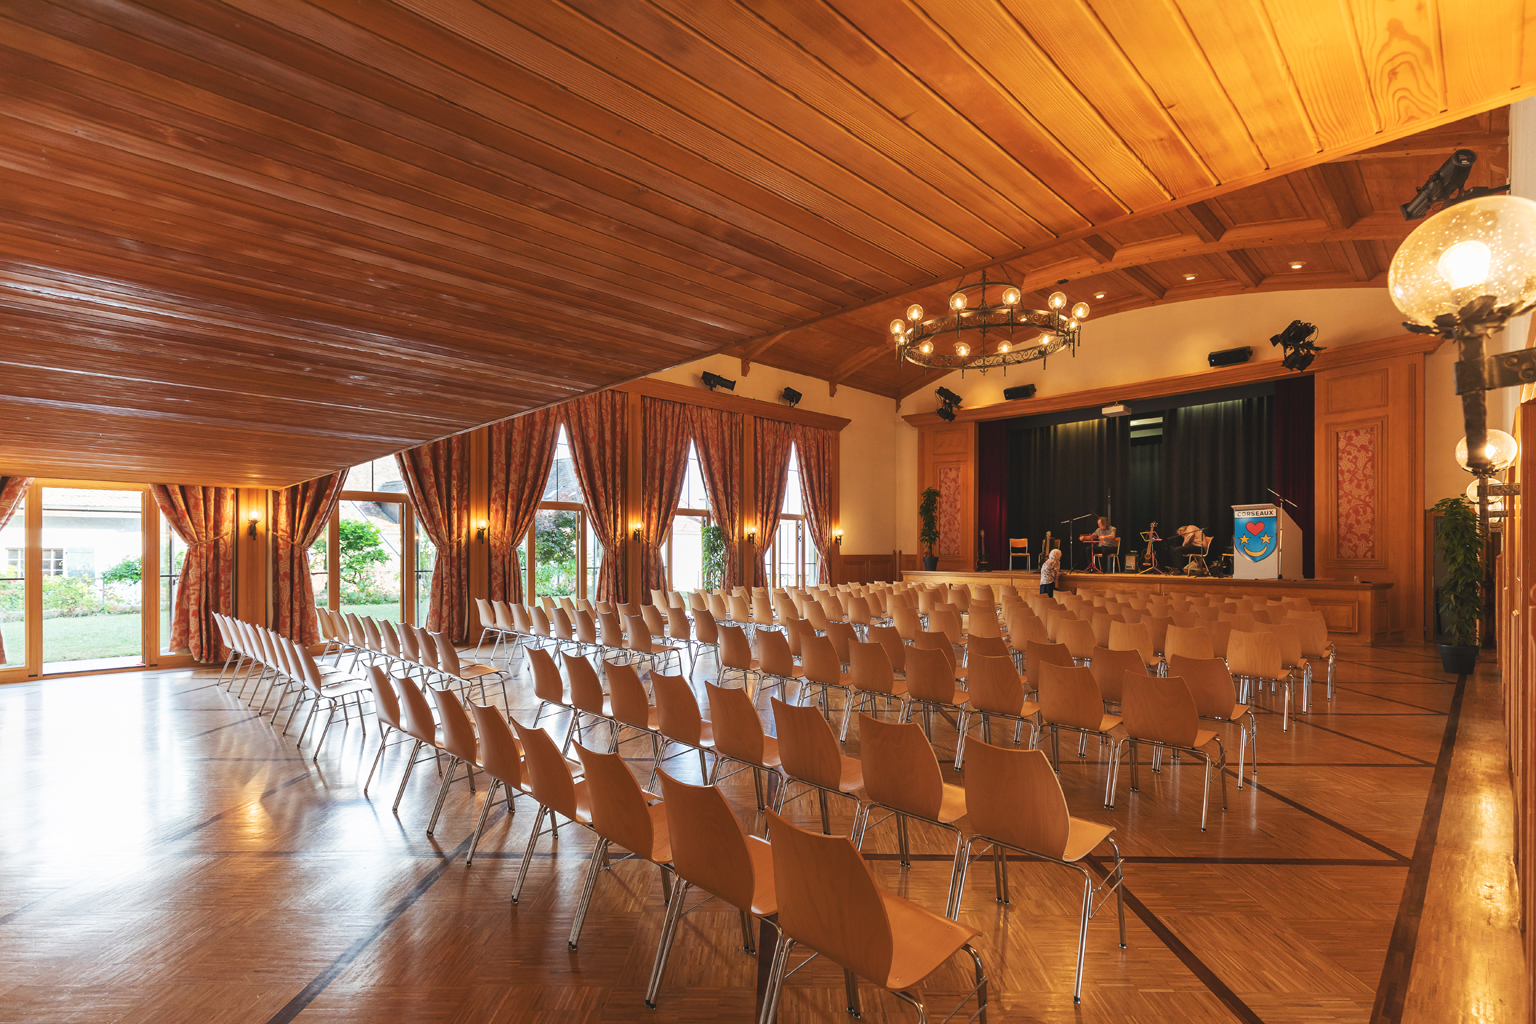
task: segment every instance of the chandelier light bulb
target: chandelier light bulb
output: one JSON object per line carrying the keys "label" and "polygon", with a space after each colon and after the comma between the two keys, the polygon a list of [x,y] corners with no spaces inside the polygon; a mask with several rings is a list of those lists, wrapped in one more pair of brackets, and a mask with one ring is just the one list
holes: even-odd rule
{"label": "chandelier light bulb", "polygon": [[957,342],[954,347],[954,351],[956,356],[963,359],[968,357],[970,353],[970,346],[964,342]]}
{"label": "chandelier light bulb", "polygon": [[[1493,473],[1502,472],[1512,464],[1518,456],[1519,450],[1518,442],[1509,434],[1501,430],[1489,429],[1484,453],[1491,464]],[[1457,443],[1455,455],[1458,462],[1468,472],[1472,471],[1468,463],[1469,451],[1467,438],[1465,436]]]}
{"label": "chandelier light bulb", "polygon": [[905,331],[906,325],[904,321],[900,319],[894,319],[890,322],[889,329],[893,335],[900,335]]}
{"label": "chandelier light bulb", "polygon": [[1021,294],[1018,288],[1010,287],[1003,291],[1002,296],[1002,300],[1006,305],[1013,306],[1017,305],[1021,299]]}
{"label": "chandelier light bulb", "polygon": [[931,341],[923,341],[918,347],[919,352],[924,355],[931,355],[933,351],[933,345]]}
{"label": "chandelier light bulb", "polygon": [[951,295],[949,302],[950,307],[954,310],[959,311],[966,310],[969,301],[963,292],[957,291]]}
{"label": "chandelier light bulb", "polygon": [[1048,299],[1048,304],[1052,310],[1060,310],[1067,306],[1068,298],[1063,292],[1058,291],[1052,293]]}
{"label": "chandelier light bulb", "polygon": [[[1489,494],[1488,503],[1490,512],[1503,512],[1503,496]],[[1478,482],[1475,478],[1467,487],[1465,493],[1466,497],[1475,504],[1479,503]],[[1495,479],[1490,479],[1488,484],[1493,485],[1501,483]]]}
{"label": "chandelier light bulb", "polygon": [[912,304],[907,308],[906,313],[907,318],[914,322],[921,320],[924,313],[923,306],[916,304]]}
{"label": "chandelier light bulb", "polygon": [[1011,342],[1004,340],[998,343],[996,351],[1000,354],[1005,354],[1011,351]]}
{"label": "chandelier light bulb", "polygon": [[1509,306],[1515,311],[1536,300],[1536,202],[1515,196],[1490,196],[1460,202],[1421,222],[1398,248],[1390,266],[1388,284],[1392,299],[1404,316],[1416,324],[1431,325],[1442,315],[1459,316],[1467,305],[1488,295],[1494,310]]}
{"label": "chandelier light bulb", "polygon": [[1083,320],[1087,318],[1089,314],[1090,308],[1086,302],[1078,302],[1072,307],[1071,312],[1072,316],[1078,320]]}

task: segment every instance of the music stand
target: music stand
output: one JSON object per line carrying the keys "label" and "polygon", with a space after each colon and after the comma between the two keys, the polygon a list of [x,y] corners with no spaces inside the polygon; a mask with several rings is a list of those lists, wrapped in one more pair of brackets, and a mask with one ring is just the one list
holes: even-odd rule
{"label": "music stand", "polygon": [[1155,522],[1150,530],[1141,532],[1142,539],[1146,544],[1146,553],[1147,565],[1139,571],[1138,575],[1150,573],[1161,574],[1167,574],[1158,566],[1158,557],[1156,544],[1163,540],[1156,531]]}

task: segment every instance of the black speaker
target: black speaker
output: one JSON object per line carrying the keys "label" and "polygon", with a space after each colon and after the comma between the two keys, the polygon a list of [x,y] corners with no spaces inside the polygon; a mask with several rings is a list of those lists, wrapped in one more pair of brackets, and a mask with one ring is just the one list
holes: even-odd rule
{"label": "black speaker", "polygon": [[1033,397],[1036,392],[1036,385],[1032,384],[1028,384],[1004,389],[1003,393],[1005,400],[1012,400],[1027,399]]}
{"label": "black speaker", "polygon": [[1245,363],[1251,359],[1253,351],[1252,346],[1243,346],[1225,350],[1215,351],[1208,354],[1209,366],[1214,367],[1233,365]]}

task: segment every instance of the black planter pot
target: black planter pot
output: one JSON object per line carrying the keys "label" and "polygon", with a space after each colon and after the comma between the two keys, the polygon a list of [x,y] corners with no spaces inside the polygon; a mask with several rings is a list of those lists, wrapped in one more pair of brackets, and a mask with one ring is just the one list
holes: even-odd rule
{"label": "black planter pot", "polygon": [[1448,673],[1459,674],[1469,674],[1474,671],[1480,649],[1474,645],[1467,646],[1447,644],[1439,644],[1438,648],[1442,661],[1443,670]]}
{"label": "black planter pot", "polygon": [[939,558],[935,557],[923,557],[923,567],[925,571],[937,571]]}

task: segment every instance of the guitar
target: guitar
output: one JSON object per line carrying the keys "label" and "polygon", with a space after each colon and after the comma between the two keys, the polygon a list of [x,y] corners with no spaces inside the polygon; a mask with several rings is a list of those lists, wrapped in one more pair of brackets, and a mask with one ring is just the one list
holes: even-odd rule
{"label": "guitar", "polygon": [[1158,521],[1152,521],[1147,536],[1147,546],[1143,558],[1144,562],[1151,564],[1154,560],[1154,545],[1162,539],[1157,533]]}

